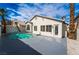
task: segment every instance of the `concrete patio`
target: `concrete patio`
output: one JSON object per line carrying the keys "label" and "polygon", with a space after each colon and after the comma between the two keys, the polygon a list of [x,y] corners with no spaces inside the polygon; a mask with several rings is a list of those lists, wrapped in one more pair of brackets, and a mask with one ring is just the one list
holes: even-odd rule
{"label": "concrete patio", "polygon": [[34,36],[33,38],[27,39],[19,39],[26,44],[27,44],[37,51],[44,55],[66,55],[67,53],[67,39],[65,38],[60,39],[60,38],[47,37],[43,36]]}

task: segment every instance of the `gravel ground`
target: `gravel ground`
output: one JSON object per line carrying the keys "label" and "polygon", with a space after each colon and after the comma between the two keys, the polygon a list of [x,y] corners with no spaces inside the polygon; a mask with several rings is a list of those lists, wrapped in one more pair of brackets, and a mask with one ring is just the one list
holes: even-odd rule
{"label": "gravel ground", "polygon": [[68,55],[79,55],[79,40],[77,40],[67,39],[67,49],[68,47],[67,51]]}

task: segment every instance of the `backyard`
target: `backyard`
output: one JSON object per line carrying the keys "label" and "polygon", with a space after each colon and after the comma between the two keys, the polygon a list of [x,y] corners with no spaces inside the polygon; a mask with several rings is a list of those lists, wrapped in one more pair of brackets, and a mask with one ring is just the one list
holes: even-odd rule
{"label": "backyard", "polygon": [[67,53],[67,40],[68,39],[64,38],[59,39],[61,38],[57,38],[42,36],[37,36],[33,35],[33,37],[26,39],[28,38],[20,39],[15,39],[11,38],[13,39],[9,38],[11,34],[6,35],[8,34],[4,35],[6,36],[2,36],[2,38],[0,40],[1,43],[0,44],[1,46],[0,47],[3,49],[0,49],[0,54],[8,54],[12,55],[10,54],[19,55],[17,54],[24,55],[41,55],[39,54],[46,55],[66,55]]}

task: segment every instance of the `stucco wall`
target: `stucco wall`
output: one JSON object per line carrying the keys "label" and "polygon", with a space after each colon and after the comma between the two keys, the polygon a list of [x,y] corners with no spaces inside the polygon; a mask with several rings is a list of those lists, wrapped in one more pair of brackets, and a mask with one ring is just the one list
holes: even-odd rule
{"label": "stucco wall", "polygon": [[67,31],[66,24],[62,22],[62,35],[63,39],[65,37],[67,37],[67,32],[66,34]]}
{"label": "stucco wall", "polygon": [[[39,34],[47,36],[57,37],[61,38],[62,36],[62,22],[58,22],[54,20],[50,20],[45,18],[37,17],[36,17],[31,21],[33,24],[33,33],[35,34]],[[41,32],[40,29],[41,24],[42,25],[52,25],[52,32]],[[58,35],[55,35],[55,25],[58,25]],[[34,31],[34,26],[37,26],[37,31]]]}

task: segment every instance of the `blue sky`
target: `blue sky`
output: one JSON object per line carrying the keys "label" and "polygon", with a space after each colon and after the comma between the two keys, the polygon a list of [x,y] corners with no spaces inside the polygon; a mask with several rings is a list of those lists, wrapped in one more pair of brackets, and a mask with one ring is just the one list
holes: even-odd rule
{"label": "blue sky", "polygon": [[[47,3],[49,4],[45,3],[40,3],[42,4],[36,3],[23,3],[25,4],[21,3],[23,4],[17,3],[3,3],[5,4],[1,3],[0,4],[0,8],[5,8],[6,10],[6,14],[7,14],[6,18],[10,20],[13,20],[11,19],[15,20],[18,19],[16,20],[26,21],[30,20],[34,15],[38,15],[45,16],[52,18],[61,19],[62,16],[66,16],[66,22],[69,22],[70,19],[69,18],[70,13],[69,8],[69,4],[65,3],[56,3],[58,4],[52,3]],[[75,6],[75,17],[79,12],[79,4],[74,4]]]}

